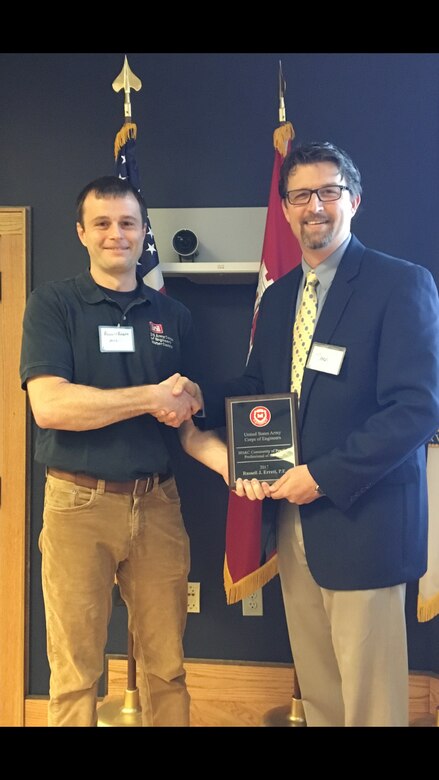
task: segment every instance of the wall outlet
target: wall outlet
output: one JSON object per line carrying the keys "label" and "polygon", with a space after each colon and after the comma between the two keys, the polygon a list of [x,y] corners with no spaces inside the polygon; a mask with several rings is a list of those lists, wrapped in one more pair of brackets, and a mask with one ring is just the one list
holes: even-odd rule
{"label": "wall outlet", "polygon": [[200,613],[200,582],[188,582],[188,596],[187,613]]}
{"label": "wall outlet", "polygon": [[242,600],[242,610],[243,616],[263,616],[263,606],[262,589],[260,588],[250,595]]}

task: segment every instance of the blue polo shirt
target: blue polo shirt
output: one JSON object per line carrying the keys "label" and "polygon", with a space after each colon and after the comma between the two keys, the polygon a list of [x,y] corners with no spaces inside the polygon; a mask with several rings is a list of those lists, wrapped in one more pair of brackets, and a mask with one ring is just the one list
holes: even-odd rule
{"label": "blue polo shirt", "polygon": [[[159,383],[177,371],[194,376],[194,338],[191,315],[183,304],[146,286],[139,277],[137,293],[124,310],[99,287],[88,271],[70,279],[43,284],[30,294],[24,317],[20,377],[24,389],[29,378],[41,375],[52,375],[62,377],[72,383],[107,389]],[[102,479],[121,480],[135,479],[152,472],[164,473],[170,468],[170,451],[177,432],[158,422],[149,413],[97,429],[85,431],[68,431],[37,428],[35,459],[47,466],[73,472],[82,472]],[[99,327],[118,326],[133,328],[134,352],[101,352]]]}

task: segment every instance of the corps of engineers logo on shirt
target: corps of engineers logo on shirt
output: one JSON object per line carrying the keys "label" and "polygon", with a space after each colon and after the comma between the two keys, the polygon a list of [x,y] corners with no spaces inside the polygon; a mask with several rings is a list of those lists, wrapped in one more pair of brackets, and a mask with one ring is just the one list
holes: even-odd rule
{"label": "corps of engineers logo on shirt", "polygon": [[151,343],[154,345],[168,348],[172,349],[174,340],[173,338],[165,334],[164,335],[163,326],[161,323],[155,323],[151,321],[149,323],[150,329],[150,333]]}

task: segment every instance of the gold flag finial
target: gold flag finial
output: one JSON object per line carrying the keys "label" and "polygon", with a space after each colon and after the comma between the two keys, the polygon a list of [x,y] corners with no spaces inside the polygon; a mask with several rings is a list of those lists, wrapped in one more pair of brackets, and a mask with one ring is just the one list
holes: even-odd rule
{"label": "gold flag finial", "polygon": [[136,125],[132,122],[131,115],[130,90],[139,91],[142,86],[142,82],[130,69],[126,55],[125,56],[123,68],[112,84],[113,91],[118,92],[124,89],[124,124],[117,134],[114,143],[114,155],[116,160],[120,150],[127,142],[131,138],[136,139],[137,129]]}
{"label": "gold flag finial", "polygon": [[126,55],[125,56],[123,68],[112,84],[114,91],[119,92],[122,88],[124,91],[124,112],[125,122],[131,122],[131,113],[130,92],[131,88],[138,92],[142,87],[142,82],[130,69]]}
{"label": "gold flag finial", "polygon": [[273,138],[274,148],[284,157],[286,156],[288,147],[288,142],[294,138],[295,134],[294,129],[291,123],[286,121],[285,97],[286,87],[286,82],[283,76],[281,59],[279,61],[279,118],[280,126],[274,131]]}

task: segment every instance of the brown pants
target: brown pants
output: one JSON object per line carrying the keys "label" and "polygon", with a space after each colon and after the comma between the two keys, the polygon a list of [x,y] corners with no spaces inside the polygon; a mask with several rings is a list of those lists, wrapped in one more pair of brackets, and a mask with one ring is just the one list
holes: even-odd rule
{"label": "brown pants", "polygon": [[87,488],[47,475],[43,528],[40,539],[43,587],[46,617],[48,657],[51,671],[49,713],[49,726],[96,726],[97,683],[102,673],[108,625],[111,614],[113,584],[116,577],[128,609],[129,628],[134,638],[134,655],[138,666],[143,725],[189,726],[189,697],[185,682],[182,641],[187,615],[187,578],[189,570],[189,543],[181,515],[178,492],[173,478],[155,486],[149,494],[139,496],[105,493],[105,481],[99,481],[96,489]]}

